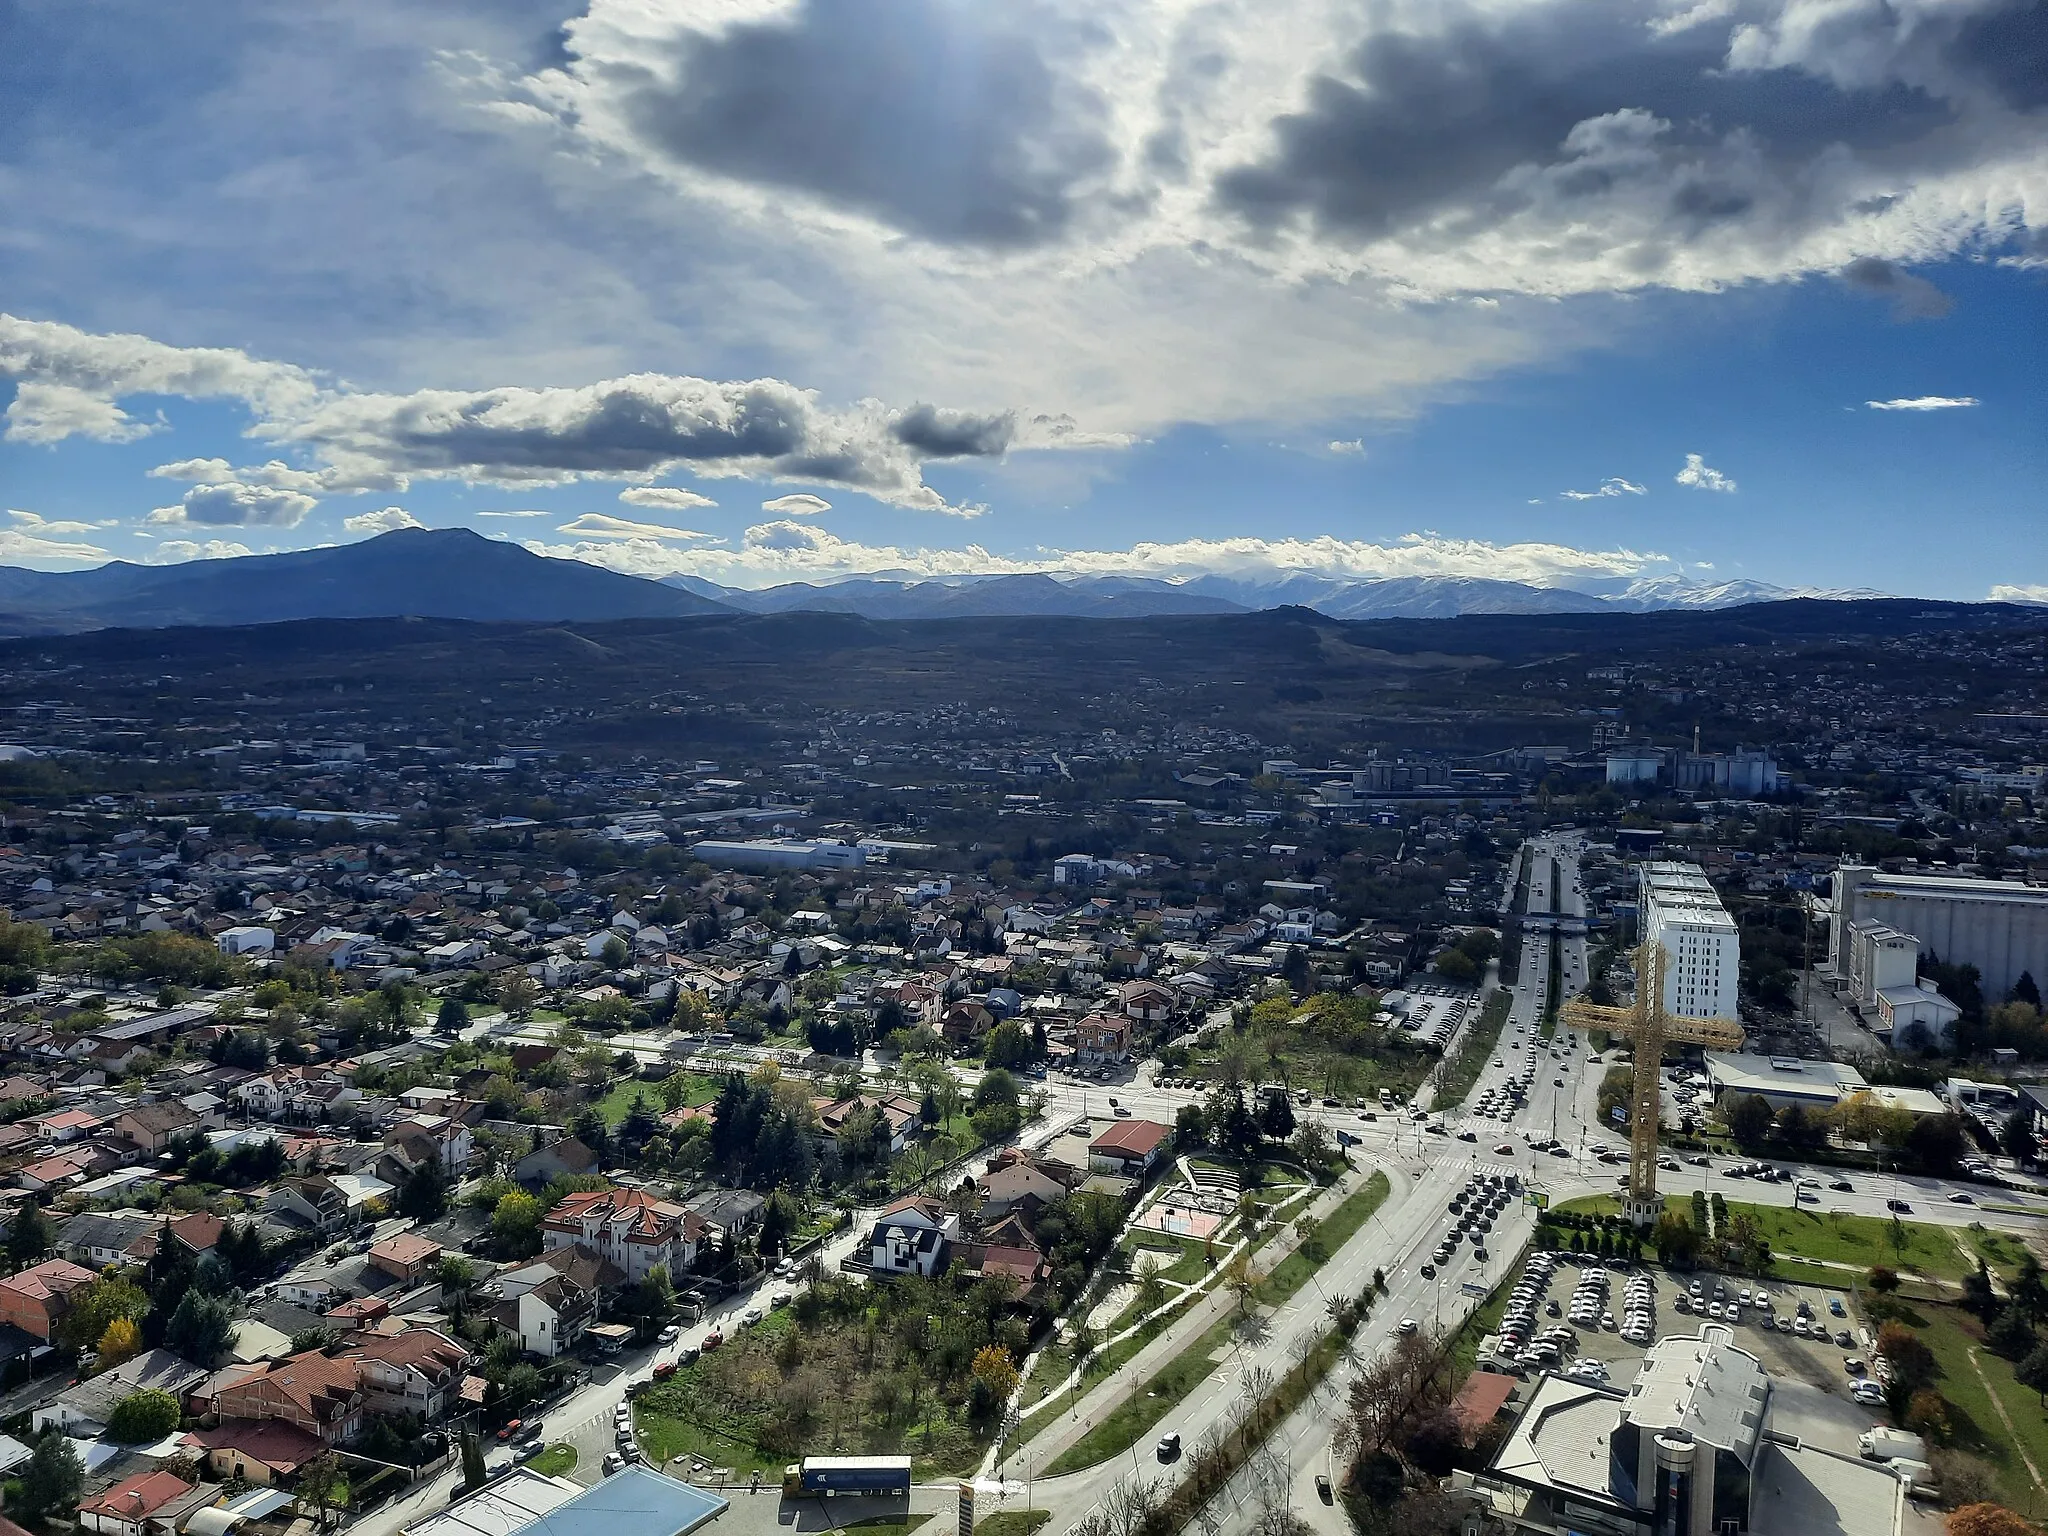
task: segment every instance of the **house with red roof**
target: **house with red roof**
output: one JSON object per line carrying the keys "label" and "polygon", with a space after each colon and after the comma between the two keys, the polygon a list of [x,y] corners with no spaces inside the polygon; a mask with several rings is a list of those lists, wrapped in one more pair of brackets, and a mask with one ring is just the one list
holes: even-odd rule
{"label": "house with red roof", "polygon": [[657,1198],[640,1190],[618,1189],[570,1194],[548,1213],[542,1224],[544,1248],[583,1247],[617,1267],[632,1283],[643,1279],[657,1267],[666,1268],[673,1279],[681,1279],[691,1267],[711,1230],[701,1217],[679,1204]]}
{"label": "house with red roof", "polygon": [[115,1484],[99,1496],[78,1505],[78,1524],[82,1529],[106,1536],[152,1536],[176,1530],[178,1520],[198,1506],[212,1501],[217,1491],[208,1488],[204,1493],[168,1471],[157,1470],[137,1474]]}
{"label": "house with red roof", "polygon": [[1090,1143],[1089,1164],[1093,1170],[1133,1178],[1141,1178],[1152,1170],[1167,1153],[1172,1131],[1168,1126],[1147,1120],[1133,1118],[1116,1121]]}
{"label": "house with red roof", "polygon": [[66,1260],[54,1259],[29,1267],[0,1282],[0,1323],[12,1324],[47,1344],[51,1341],[56,1327],[68,1309],[71,1293],[97,1278],[93,1271]]}

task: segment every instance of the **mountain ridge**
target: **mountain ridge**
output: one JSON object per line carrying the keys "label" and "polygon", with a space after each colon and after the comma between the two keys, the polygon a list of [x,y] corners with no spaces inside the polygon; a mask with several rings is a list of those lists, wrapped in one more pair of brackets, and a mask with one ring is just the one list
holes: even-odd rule
{"label": "mountain ridge", "polygon": [[276,554],[223,557],[160,567],[117,561],[83,571],[51,572],[0,566],[0,634],[74,633],[102,628],[165,628],[286,622],[291,620],[413,617],[518,623],[812,612],[891,622],[975,618],[1143,618],[1245,614],[1293,607],[1343,621],[1708,611],[1800,599],[1861,602],[1891,596],[1868,591],[1786,588],[1740,578],[1708,582],[1672,575],[1588,582],[1595,590],[1453,574],[1352,579],[1296,570],[1262,578],[1208,573],[1180,580],[1138,575],[1054,572],[962,574],[924,578],[905,573],[868,574],[750,589],[730,587],[691,575],[643,578],[572,559],[554,558],[465,528],[395,530],[358,542]]}

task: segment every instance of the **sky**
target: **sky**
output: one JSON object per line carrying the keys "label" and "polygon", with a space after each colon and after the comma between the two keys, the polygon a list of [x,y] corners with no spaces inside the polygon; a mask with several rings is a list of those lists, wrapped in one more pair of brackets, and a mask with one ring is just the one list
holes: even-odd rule
{"label": "sky", "polygon": [[59,570],[315,547],[411,526],[462,526],[624,571],[756,586],[869,571],[1487,577],[1606,592],[1657,579],[2048,602],[2048,0],[588,0],[0,1],[0,563]]}

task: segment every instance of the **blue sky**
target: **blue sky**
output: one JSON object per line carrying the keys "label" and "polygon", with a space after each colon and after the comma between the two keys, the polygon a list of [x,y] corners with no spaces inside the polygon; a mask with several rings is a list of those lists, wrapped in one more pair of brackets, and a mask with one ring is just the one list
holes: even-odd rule
{"label": "blue sky", "polygon": [[0,562],[55,568],[305,547],[411,524],[464,525],[619,569],[754,584],[873,570],[1489,576],[1606,591],[1660,575],[1962,598],[2048,595],[2048,87],[2048,23],[2028,0],[1963,0],[1925,15],[1861,0],[1523,0],[1517,4],[968,0],[459,0],[444,6],[217,4],[193,27],[137,0],[27,0],[0,13],[0,507]]}

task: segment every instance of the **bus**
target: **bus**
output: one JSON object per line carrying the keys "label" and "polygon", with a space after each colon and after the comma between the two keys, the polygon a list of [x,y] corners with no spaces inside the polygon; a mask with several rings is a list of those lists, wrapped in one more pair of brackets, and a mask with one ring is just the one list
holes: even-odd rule
{"label": "bus", "polygon": [[784,1468],[783,1497],[831,1497],[843,1494],[877,1495],[896,1494],[907,1496],[911,1488],[911,1458],[906,1455],[875,1456],[813,1456]]}

